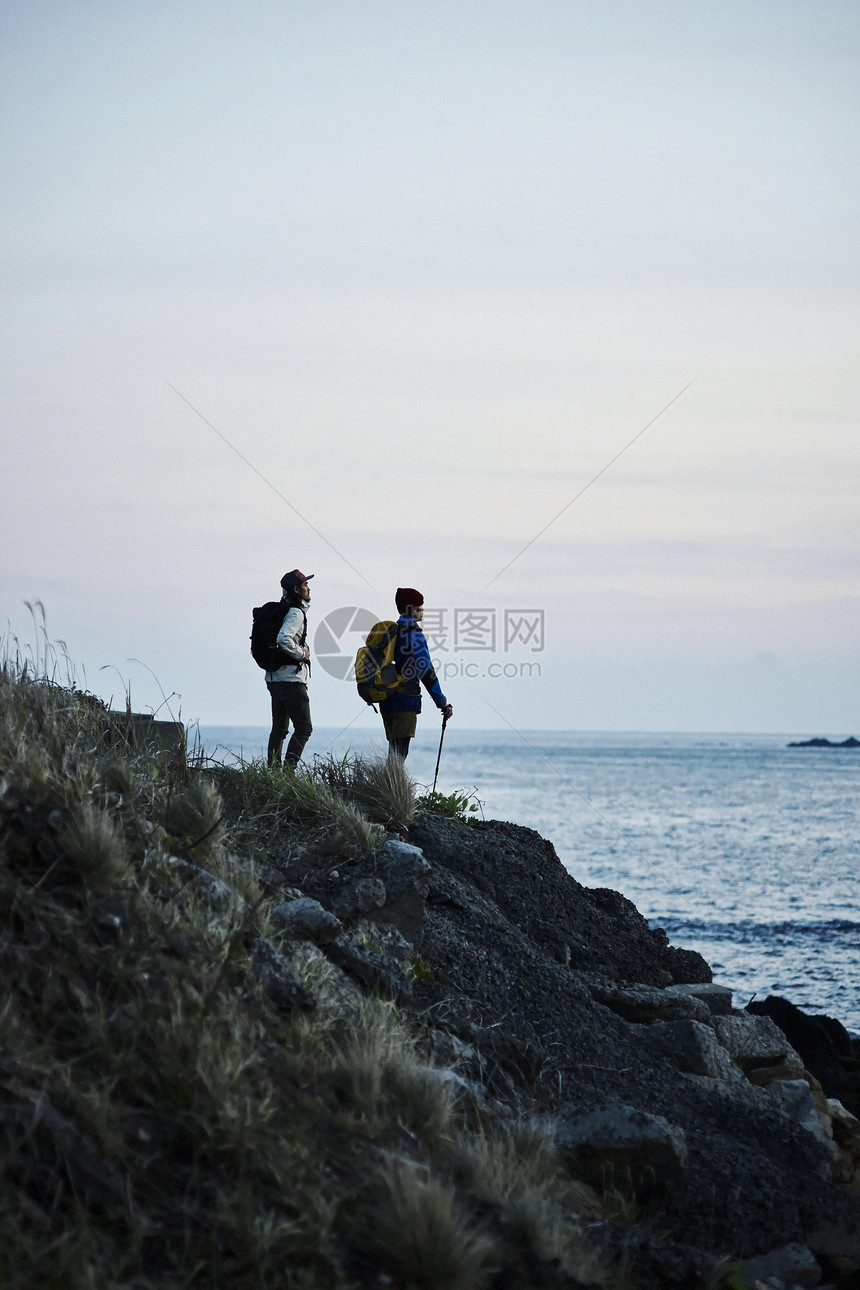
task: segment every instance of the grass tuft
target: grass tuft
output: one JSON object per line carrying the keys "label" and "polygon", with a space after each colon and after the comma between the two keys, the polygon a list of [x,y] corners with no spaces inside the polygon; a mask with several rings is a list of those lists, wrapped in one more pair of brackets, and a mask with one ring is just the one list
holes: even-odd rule
{"label": "grass tuft", "polygon": [[64,850],[87,887],[93,890],[107,890],[115,888],[128,876],[129,856],[125,839],[119,827],[108,814],[91,803],[85,803],[74,811],[71,822],[60,837]]}
{"label": "grass tuft", "polygon": [[385,1252],[405,1285],[421,1290],[477,1290],[486,1285],[500,1262],[495,1243],[459,1210],[452,1189],[440,1179],[406,1163],[392,1161],[383,1169],[383,1179],[388,1192],[389,1204],[383,1210],[382,1234]]}
{"label": "grass tuft", "polygon": [[390,831],[406,832],[415,818],[417,789],[401,758],[351,754],[341,758],[317,759],[313,772],[337,793],[360,808],[368,819]]}
{"label": "grass tuft", "polygon": [[223,805],[217,789],[208,781],[202,780],[183,787],[169,803],[165,815],[165,826],[194,861],[203,867],[208,867],[221,850],[225,839],[225,830],[223,820]]}
{"label": "grass tuft", "polygon": [[342,836],[346,845],[360,849],[369,849],[378,846],[384,834],[378,824],[371,822],[356,803],[340,795],[325,776],[303,769],[294,772],[285,767],[269,767],[263,760],[249,762],[243,767],[241,791],[244,808],[238,838],[241,843],[252,843],[262,835],[275,830],[288,830],[291,826],[300,825],[312,833],[317,832],[320,836],[338,834]]}

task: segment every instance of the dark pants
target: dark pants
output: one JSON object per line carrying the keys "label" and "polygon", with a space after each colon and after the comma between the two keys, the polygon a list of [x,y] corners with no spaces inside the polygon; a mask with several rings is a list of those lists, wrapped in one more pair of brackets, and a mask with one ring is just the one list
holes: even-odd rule
{"label": "dark pants", "polygon": [[267,759],[269,765],[279,765],[281,761],[281,749],[291,721],[293,726],[293,732],[289,742],[284,760],[287,765],[295,767],[312,732],[308,692],[306,683],[298,681],[266,682],[271,697],[272,715],[272,727],[268,742]]}

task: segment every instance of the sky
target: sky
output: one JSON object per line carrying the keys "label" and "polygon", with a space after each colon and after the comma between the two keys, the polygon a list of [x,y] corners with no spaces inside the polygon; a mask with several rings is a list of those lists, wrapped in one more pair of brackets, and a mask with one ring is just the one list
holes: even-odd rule
{"label": "sky", "polygon": [[376,721],[343,675],[368,619],[392,616],[396,586],[420,588],[436,627],[434,653],[458,722],[473,728],[860,733],[858,182],[860,8],[846,0],[726,0],[708,7],[688,1],[351,0],[42,3],[0,5],[0,428],[0,625],[7,651],[45,651],[28,606],[43,605],[51,661],[66,649],[78,683],[114,702],[212,724],[265,725],[269,698],[248,650],[251,606],[279,596],[280,575],[294,566],[312,574],[313,720],[330,728]]}

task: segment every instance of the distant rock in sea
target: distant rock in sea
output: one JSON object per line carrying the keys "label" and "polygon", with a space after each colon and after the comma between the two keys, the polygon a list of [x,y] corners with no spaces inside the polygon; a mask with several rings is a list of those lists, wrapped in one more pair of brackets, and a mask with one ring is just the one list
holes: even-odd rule
{"label": "distant rock in sea", "polygon": [[827,738],[821,737],[814,738],[804,741],[797,741],[791,742],[786,746],[791,747],[860,748],[860,740],[853,736],[851,736],[840,742],[834,742]]}

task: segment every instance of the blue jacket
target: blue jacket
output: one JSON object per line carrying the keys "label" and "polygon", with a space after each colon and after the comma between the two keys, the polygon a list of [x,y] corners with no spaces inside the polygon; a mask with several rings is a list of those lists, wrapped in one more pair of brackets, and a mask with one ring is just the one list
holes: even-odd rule
{"label": "blue jacket", "polygon": [[420,682],[424,685],[437,707],[441,709],[447,706],[447,700],[442,691],[437,677],[433,668],[426,639],[417,622],[409,616],[401,615],[398,619],[398,632],[395,648],[395,663],[398,673],[404,677],[405,683],[395,694],[380,704],[381,711],[400,711],[420,713],[422,704]]}

